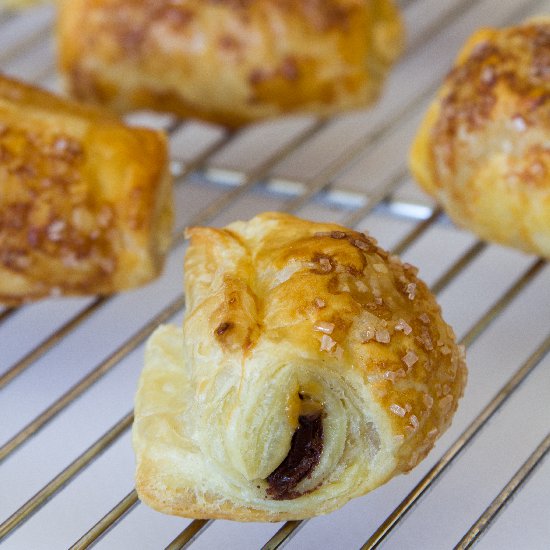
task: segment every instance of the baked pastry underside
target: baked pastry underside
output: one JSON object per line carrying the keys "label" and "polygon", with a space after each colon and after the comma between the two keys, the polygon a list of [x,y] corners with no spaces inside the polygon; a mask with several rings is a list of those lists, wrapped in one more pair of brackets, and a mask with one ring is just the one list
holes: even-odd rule
{"label": "baked pastry underside", "polygon": [[355,496],[360,496],[419,463],[449,424],[466,381],[464,362],[451,329],[443,322],[438,305],[413,269],[381,250],[371,238],[335,225],[311,223],[281,214],[264,214],[247,223],[235,223],[224,230],[197,228],[189,230],[192,241],[185,260],[187,311],[183,329],[167,326],[159,328],[148,343],[145,366],[136,398],[134,441],[137,459],[137,491],[142,500],[158,510],[188,517],[275,521],[308,517],[333,511]]}

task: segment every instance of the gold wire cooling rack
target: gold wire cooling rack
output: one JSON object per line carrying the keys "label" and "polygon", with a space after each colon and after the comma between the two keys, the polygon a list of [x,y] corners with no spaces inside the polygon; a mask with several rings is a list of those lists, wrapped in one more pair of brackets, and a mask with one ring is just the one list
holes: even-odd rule
{"label": "gold wire cooling rack", "polygon": [[[228,548],[397,548],[466,548],[477,542],[484,548],[550,548],[550,463],[543,461],[550,448],[550,271],[543,260],[482,242],[452,226],[442,213],[412,185],[406,166],[406,151],[424,110],[464,39],[480,25],[507,25],[549,10],[549,0],[400,0],[408,30],[408,52],[393,72],[381,100],[374,108],[323,121],[308,117],[277,120],[232,133],[215,127],[144,114],[133,115],[132,121],[163,127],[170,133],[172,166],[175,177],[178,229],[164,276],[146,288],[107,298],[50,300],[21,308],[0,310],[0,534],[3,547],[17,549],[88,548]],[[194,521],[160,515],[139,504],[133,485],[133,458],[129,439],[133,396],[141,367],[144,340],[160,322],[180,322],[184,305],[182,289],[183,226],[201,224],[219,225],[266,210],[280,210],[369,230],[383,245],[419,267],[467,349],[470,372],[469,384],[454,422],[427,459],[412,472],[324,517],[278,524],[242,524],[223,521]],[[0,10],[0,70],[50,89],[58,89],[53,34],[54,12],[50,6],[39,6],[21,13]]]}

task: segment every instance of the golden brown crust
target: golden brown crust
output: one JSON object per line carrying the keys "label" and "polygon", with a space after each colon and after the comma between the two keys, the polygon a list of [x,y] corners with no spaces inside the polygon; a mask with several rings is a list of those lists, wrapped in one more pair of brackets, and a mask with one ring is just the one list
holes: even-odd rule
{"label": "golden brown crust", "polygon": [[68,294],[105,294],[143,284],[159,274],[169,242],[172,218],[171,183],[167,168],[166,138],[158,132],[124,126],[118,119],[94,108],[83,107],[0,75],[0,303],[11,305],[51,295]]}
{"label": "golden brown crust", "polygon": [[189,0],[177,4],[166,0],[60,0],[58,32],[61,70],[65,74],[70,92],[78,98],[105,104],[122,111],[144,108],[173,112],[181,116],[197,117],[229,126],[236,126],[259,119],[294,112],[308,112],[325,116],[341,110],[359,107],[373,101],[378,95],[387,71],[402,49],[402,22],[391,0],[283,0],[209,1]]}
{"label": "golden brown crust", "polygon": [[413,144],[410,161],[413,173],[420,184],[440,201],[455,222],[472,230],[484,238],[550,257],[550,17],[540,17],[518,26],[504,29],[483,29],[474,34],[467,42],[429,110]]}
{"label": "golden brown crust", "polygon": [[[372,237],[332,224],[313,223],[279,213],[265,213],[246,223],[237,222],[224,229],[189,228],[191,243],[185,258],[187,312],[183,331],[163,328],[150,342],[137,400],[134,439],[138,461],[138,494],[155,509],[184,516],[276,521],[301,518],[326,513],[373,489],[421,461],[450,422],[467,379],[464,358],[433,296],[411,267],[378,247]],[[273,501],[266,494],[266,477],[285,459],[303,402],[298,395],[317,402],[323,411],[323,452],[311,475],[297,485],[298,499]]]}

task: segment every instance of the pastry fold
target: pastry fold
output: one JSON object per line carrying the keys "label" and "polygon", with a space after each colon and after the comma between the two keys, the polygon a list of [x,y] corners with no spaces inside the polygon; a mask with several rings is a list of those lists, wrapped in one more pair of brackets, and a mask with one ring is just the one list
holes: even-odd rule
{"label": "pastry fold", "polygon": [[236,222],[223,229],[194,227],[187,231],[191,241],[185,260],[185,286],[187,307],[183,328],[161,325],[150,339],[136,400],[133,440],[137,459],[136,488],[141,499],[156,510],[196,518],[224,518],[245,521],[276,521],[306,518],[331,511],[408,470],[423,459],[450,422],[467,379],[463,355],[433,296],[417,277],[415,269],[379,248],[371,237],[333,224],[315,223],[277,213],[265,213],[247,222]]}
{"label": "pastry fold", "polygon": [[172,194],[165,137],[161,132],[124,126],[118,118],[99,109],[84,107],[51,94],[0,75],[0,303],[13,305],[47,296],[93,294],[106,294],[143,284],[159,274],[171,238],[172,218]]}
{"label": "pastry fold", "polygon": [[550,17],[538,17],[517,26],[500,29],[485,28],[478,31],[466,42],[455,63],[426,114],[412,146],[410,157],[411,170],[419,184],[440,202],[451,219],[459,225],[471,230],[482,238],[550,258]]}
{"label": "pastry fold", "polygon": [[250,0],[235,2],[188,0],[177,2],[166,0],[59,0],[58,40],[60,69],[65,76],[68,90],[77,98],[107,105],[119,111],[146,109],[172,112],[183,117],[194,117],[233,127],[257,120],[286,113],[308,113],[325,116],[347,109],[361,107],[377,99],[388,69],[403,49],[403,26],[398,11],[391,0],[327,0],[322,2],[306,0]]}

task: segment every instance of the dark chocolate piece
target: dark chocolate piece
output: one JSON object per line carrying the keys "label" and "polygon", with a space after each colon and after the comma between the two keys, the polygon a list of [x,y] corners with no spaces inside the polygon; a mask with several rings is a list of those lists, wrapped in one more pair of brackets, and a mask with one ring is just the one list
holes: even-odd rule
{"label": "dark chocolate piece", "polygon": [[290,500],[298,497],[302,494],[293,490],[303,478],[309,477],[319,461],[323,448],[323,438],[322,411],[316,413],[299,417],[299,425],[292,438],[291,447],[287,456],[279,466],[266,478],[269,485],[266,495],[275,500]]}

